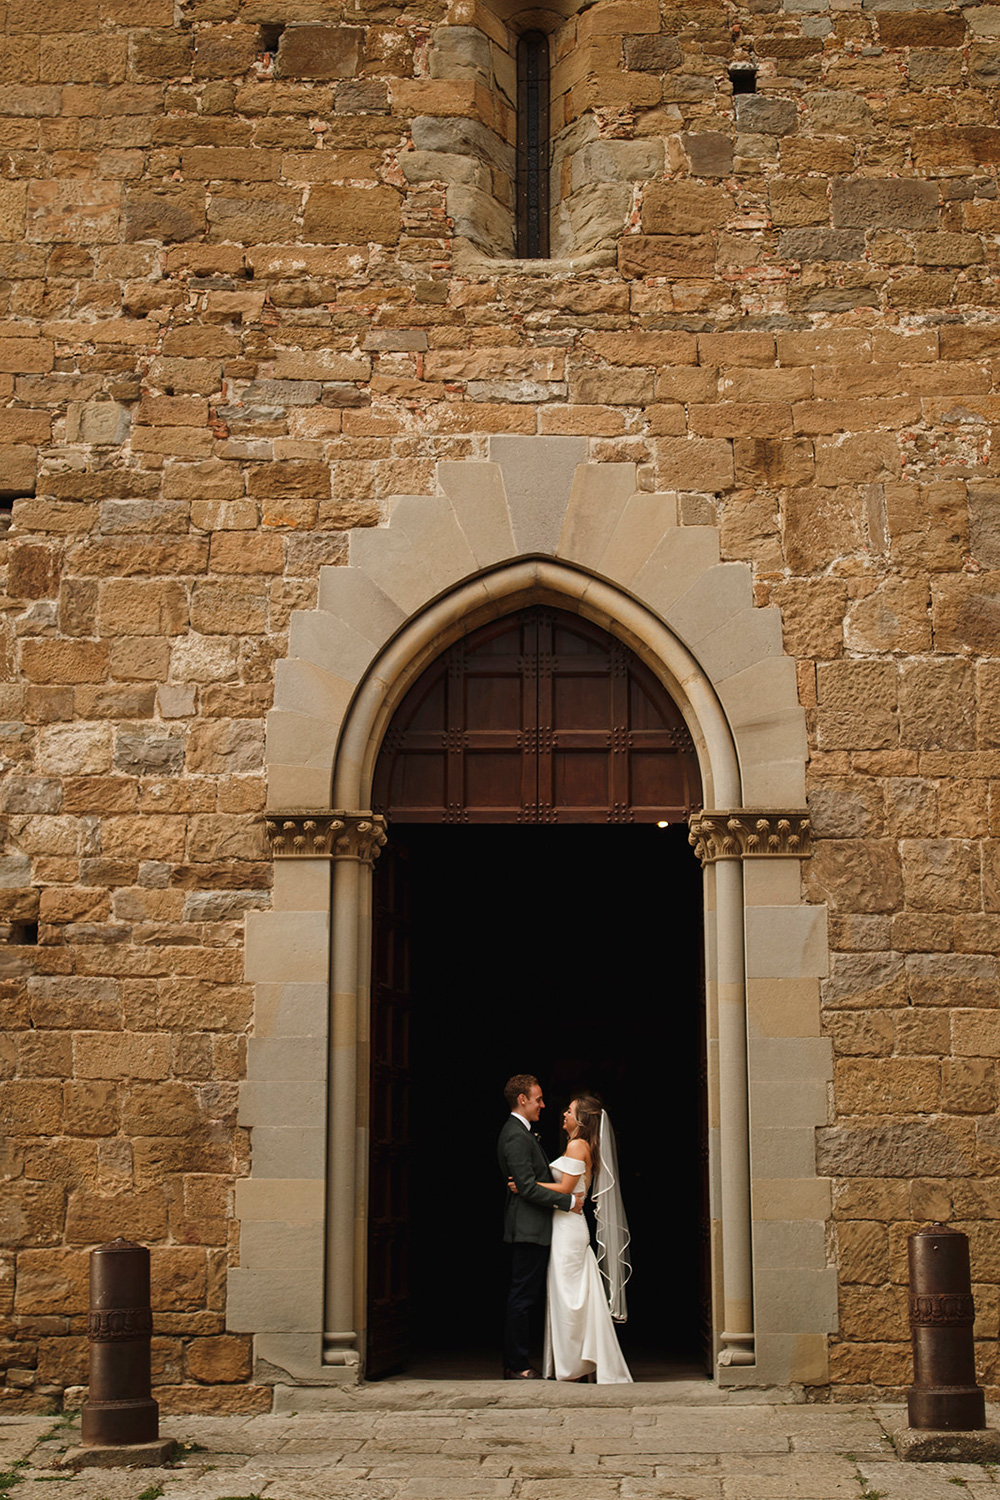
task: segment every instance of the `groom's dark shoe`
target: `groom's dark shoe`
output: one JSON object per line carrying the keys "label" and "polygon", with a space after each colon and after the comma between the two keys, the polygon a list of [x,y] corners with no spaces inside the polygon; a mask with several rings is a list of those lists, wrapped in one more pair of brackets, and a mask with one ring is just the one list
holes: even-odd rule
{"label": "groom's dark shoe", "polygon": [[540,1372],[530,1367],[524,1370],[516,1371],[505,1367],[503,1379],[509,1379],[538,1380],[542,1379]]}

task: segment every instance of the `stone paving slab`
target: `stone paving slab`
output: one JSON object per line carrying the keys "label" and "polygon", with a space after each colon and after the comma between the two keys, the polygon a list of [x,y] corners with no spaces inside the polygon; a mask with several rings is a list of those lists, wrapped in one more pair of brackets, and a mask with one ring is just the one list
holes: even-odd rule
{"label": "stone paving slab", "polygon": [[859,1486],[855,1461],[837,1454],[787,1455],[763,1458],[753,1455],[726,1455],[722,1462],[722,1493],[726,1500],[738,1496],[740,1500],[857,1500]]}
{"label": "stone paving slab", "polygon": [[15,1463],[28,1457],[36,1445],[46,1437],[52,1429],[53,1423],[52,1419],[6,1418],[0,1424],[0,1471],[5,1472]]}
{"label": "stone paving slab", "polygon": [[878,1491],[883,1500],[937,1500],[946,1494],[957,1500],[973,1485],[986,1488],[993,1500],[1000,1500],[1000,1488],[990,1467],[976,1464],[932,1463],[873,1464],[862,1458],[857,1467],[871,1490]]}
{"label": "stone paving slab", "polygon": [[569,1398],[520,1388],[517,1407],[509,1390],[493,1385],[495,1403],[487,1406],[479,1389],[465,1403],[457,1383],[445,1392],[430,1392],[422,1409],[413,1390],[387,1407],[376,1404],[369,1388],[352,1410],[228,1418],[170,1416],[162,1420],[163,1435],[183,1445],[176,1462],[158,1469],[70,1470],[61,1463],[65,1451],[79,1442],[78,1425],[70,1419],[0,1418],[0,1454],[7,1454],[9,1500],[160,1500],[877,1500],[1000,1500],[1000,1468],[979,1464],[904,1464],[898,1460],[886,1435],[900,1408],[877,1406],[814,1406],[793,1403],[665,1402],[662,1389],[630,1388],[630,1405],[604,1401],[599,1387],[576,1387]]}
{"label": "stone paving slab", "polygon": [[665,1496],[672,1500],[721,1500],[721,1483],[719,1479],[706,1476],[672,1476],[667,1480],[656,1478],[652,1480],[627,1478],[623,1480],[620,1492],[622,1500],[662,1500]]}

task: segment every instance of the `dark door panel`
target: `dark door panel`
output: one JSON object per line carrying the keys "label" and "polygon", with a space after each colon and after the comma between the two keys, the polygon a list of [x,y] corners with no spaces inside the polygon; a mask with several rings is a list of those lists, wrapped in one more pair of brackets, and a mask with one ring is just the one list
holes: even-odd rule
{"label": "dark door panel", "polygon": [[681,821],[700,801],[700,778],[690,734],[665,688],[628,648],[595,625],[562,611],[533,606],[489,624],[452,646],[426,670],[395,713],[376,767],[374,806],[394,823],[648,823]]}

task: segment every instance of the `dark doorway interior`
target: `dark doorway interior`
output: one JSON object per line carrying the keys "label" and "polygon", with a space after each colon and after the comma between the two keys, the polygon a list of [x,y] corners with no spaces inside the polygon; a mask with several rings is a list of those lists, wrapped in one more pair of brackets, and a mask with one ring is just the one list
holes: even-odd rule
{"label": "dark doorway interior", "polygon": [[629,1322],[621,1331],[622,1346],[638,1379],[704,1371],[707,1274],[706,1143],[702,983],[701,878],[683,825],[394,826],[389,835],[403,854],[410,894],[410,1170],[408,1258],[410,1374],[491,1378],[499,1373],[499,1337],[505,1282],[505,1252],[501,1242],[502,1190],[494,1146],[504,1115],[502,1085],[513,1072],[534,1071],[544,1084],[547,1107],[540,1128],[550,1158],[559,1153],[561,1112],[575,1088],[590,1087],[602,1094],[616,1126],[625,1200],[634,1240]]}

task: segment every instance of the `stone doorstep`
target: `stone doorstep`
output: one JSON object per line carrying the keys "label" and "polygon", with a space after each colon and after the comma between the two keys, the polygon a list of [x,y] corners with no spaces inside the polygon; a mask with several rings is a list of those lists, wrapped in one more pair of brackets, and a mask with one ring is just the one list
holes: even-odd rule
{"label": "stone doorstep", "polygon": [[62,1460],[63,1466],[75,1469],[90,1467],[109,1468],[160,1468],[172,1459],[179,1445],[172,1439],[161,1439],[150,1443],[122,1445],[95,1445],[79,1446],[66,1450]]}
{"label": "stone doorstep", "polygon": [[550,1408],[746,1407],[804,1405],[802,1394],[788,1388],[722,1388],[708,1380],[648,1381],[613,1386],[581,1385],[551,1381],[505,1383],[499,1380],[416,1380],[391,1378],[377,1382],[352,1386],[275,1385],[272,1412],[277,1415],[354,1411],[377,1412],[420,1410],[530,1410]]}

